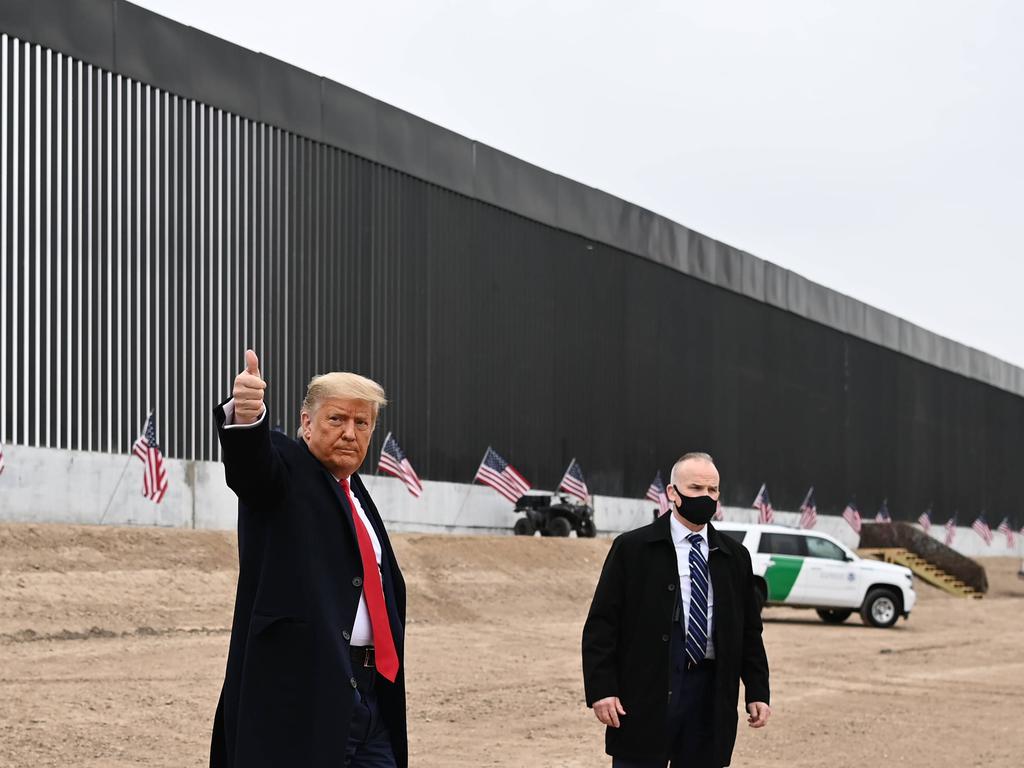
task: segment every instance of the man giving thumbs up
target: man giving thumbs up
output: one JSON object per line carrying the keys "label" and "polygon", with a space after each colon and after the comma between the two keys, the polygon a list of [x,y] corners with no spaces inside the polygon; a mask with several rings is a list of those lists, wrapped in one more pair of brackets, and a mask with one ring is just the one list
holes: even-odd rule
{"label": "man giving thumbs up", "polygon": [[380,515],[358,475],[385,396],[379,384],[354,373],[332,372],[311,379],[301,411],[301,437],[294,439],[269,429],[264,382],[255,350],[245,350],[245,369],[236,376],[231,398],[215,408],[227,484],[238,496],[239,577],[225,679],[214,722],[210,768],[267,768],[292,765],[329,768],[406,768],[408,764],[404,668],[405,585]]}

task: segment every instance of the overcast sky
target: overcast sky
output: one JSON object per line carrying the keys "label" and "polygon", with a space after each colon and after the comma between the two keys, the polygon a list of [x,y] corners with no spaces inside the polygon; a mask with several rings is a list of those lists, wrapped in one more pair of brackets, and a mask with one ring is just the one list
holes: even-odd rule
{"label": "overcast sky", "polygon": [[323,75],[530,162],[621,197],[951,338],[1024,366],[1024,4],[1015,0],[828,0],[520,1],[459,0],[353,2],[338,0],[134,0],[158,13]]}

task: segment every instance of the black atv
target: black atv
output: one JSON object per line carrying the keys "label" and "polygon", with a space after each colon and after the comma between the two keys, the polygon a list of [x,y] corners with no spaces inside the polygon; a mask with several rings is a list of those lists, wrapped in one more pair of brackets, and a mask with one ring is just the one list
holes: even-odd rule
{"label": "black atv", "polygon": [[567,537],[574,529],[580,538],[592,538],[596,536],[596,529],[593,518],[593,510],[589,505],[582,503],[567,495],[530,494],[520,497],[515,506],[515,513],[523,513],[524,517],[516,520],[513,529],[515,535],[524,536],[532,536],[538,531],[544,536]]}

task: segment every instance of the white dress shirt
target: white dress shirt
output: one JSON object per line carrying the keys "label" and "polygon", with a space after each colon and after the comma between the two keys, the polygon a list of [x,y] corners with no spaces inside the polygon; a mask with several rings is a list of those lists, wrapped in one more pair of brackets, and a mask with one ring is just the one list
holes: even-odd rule
{"label": "white dress shirt", "polygon": [[266,406],[262,407],[259,417],[254,422],[247,424],[234,424],[234,398],[232,398],[223,405],[223,410],[225,415],[224,428],[229,429],[243,429],[255,427],[263,421],[266,415]]}
{"label": "white dress shirt", "polygon": [[[361,591],[359,603],[353,627],[352,626],[350,644],[354,646],[374,646],[372,627],[365,598],[365,594]],[[381,547],[377,534],[354,492],[351,496],[355,509],[370,537],[374,549],[379,572],[381,559]],[[233,398],[223,405],[225,416],[224,428],[251,428],[261,423],[267,414],[264,406],[258,419],[250,424],[234,424],[234,402]]]}
{"label": "white dress shirt", "polygon": [[[355,620],[351,633],[350,645],[355,646],[374,646],[373,632],[364,592],[361,592]],[[370,536],[376,556],[378,571],[380,571],[381,551],[380,542],[374,529],[354,492],[351,496],[356,512]]]}
{"label": "white dress shirt", "polygon": [[[689,558],[692,546],[687,538],[692,532],[679,521],[674,513],[670,511],[671,519],[671,533],[676,552],[681,597],[685,626],[689,627],[689,622],[691,595],[691,584]],[[712,634],[713,626],[714,594],[709,572],[708,576],[707,637],[706,659],[714,659],[715,655]],[[709,560],[709,545],[707,535],[707,526],[696,533],[702,538],[701,552],[705,560]]]}

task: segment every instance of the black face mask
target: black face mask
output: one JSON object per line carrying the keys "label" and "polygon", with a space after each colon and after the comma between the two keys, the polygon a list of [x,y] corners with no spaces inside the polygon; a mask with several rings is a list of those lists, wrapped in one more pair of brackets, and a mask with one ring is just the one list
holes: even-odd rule
{"label": "black face mask", "polygon": [[710,522],[717,509],[718,501],[709,496],[689,497],[680,493],[678,487],[673,486],[681,500],[680,504],[676,505],[676,509],[683,518],[696,525],[705,525]]}

